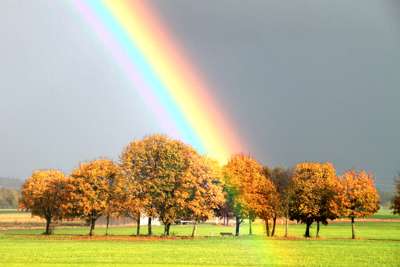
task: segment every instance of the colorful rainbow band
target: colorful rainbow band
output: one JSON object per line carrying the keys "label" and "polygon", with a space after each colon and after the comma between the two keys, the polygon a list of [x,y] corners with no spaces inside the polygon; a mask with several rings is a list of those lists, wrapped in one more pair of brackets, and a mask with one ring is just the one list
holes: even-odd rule
{"label": "colorful rainbow band", "polygon": [[93,0],[82,1],[76,0],[73,2],[80,12],[91,25],[97,34],[110,51],[116,61],[129,78],[135,88],[155,113],[166,132],[174,137],[178,137],[191,144],[200,151],[222,162],[226,162],[230,155],[243,149],[232,127],[211,95],[211,90],[206,84],[200,75],[184,56],[185,54],[183,48],[179,47],[164,27],[154,10],[148,5],[148,1],[134,0],[121,1],[107,0],[103,1]]}

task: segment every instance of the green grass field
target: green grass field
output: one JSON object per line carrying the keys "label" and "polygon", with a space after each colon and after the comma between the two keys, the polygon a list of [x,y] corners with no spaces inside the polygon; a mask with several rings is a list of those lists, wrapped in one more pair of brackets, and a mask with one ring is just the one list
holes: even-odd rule
{"label": "green grass field", "polygon": [[375,214],[368,218],[381,219],[399,219],[400,217],[399,215],[394,215],[392,210],[391,210],[387,208],[383,208],[381,207],[379,211]]}
{"label": "green grass field", "polygon": [[[41,235],[42,229],[29,230],[25,229],[7,230],[0,231],[0,266],[140,266],[265,266],[400,266],[400,222],[357,222],[357,232],[359,239],[355,240],[349,239],[351,232],[349,223],[337,223],[322,227],[320,239],[305,240],[302,236],[304,231],[304,225],[289,225],[290,238],[282,239],[284,229],[282,225],[278,225],[277,238],[266,238],[263,234],[263,226],[260,222],[254,226],[254,236],[247,236],[248,225],[244,224],[241,230],[242,237],[219,237],[220,232],[233,231],[233,227],[227,227],[204,224],[199,226],[198,233],[199,237],[192,239],[173,238],[148,240],[144,237],[138,238],[130,235],[135,231],[134,227],[111,227],[109,237],[103,237],[105,230],[102,226],[96,229],[96,236],[91,239],[86,236],[88,229],[84,227],[68,227],[55,229],[55,235],[49,237]],[[174,236],[189,236],[191,231],[191,225],[185,226],[172,226],[171,231]],[[154,227],[155,234],[161,234],[163,227]],[[142,233],[145,234],[145,226]]]}

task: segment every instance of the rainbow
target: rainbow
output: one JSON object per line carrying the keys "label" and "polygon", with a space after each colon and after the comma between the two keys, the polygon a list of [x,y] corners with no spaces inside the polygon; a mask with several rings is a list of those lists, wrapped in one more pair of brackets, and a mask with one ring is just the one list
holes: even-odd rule
{"label": "rainbow", "polygon": [[230,155],[242,149],[242,144],[239,140],[234,129],[211,94],[212,90],[203,79],[201,74],[188,59],[184,50],[175,40],[163,25],[165,25],[147,1],[139,0],[128,0],[124,1],[106,0],[102,1],[94,0],[74,0],[74,4],[85,19],[89,23],[115,60],[127,76],[134,87],[154,112],[166,133],[173,136],[178,137],[192,145],[201,152],[222,162],[226,162]]}

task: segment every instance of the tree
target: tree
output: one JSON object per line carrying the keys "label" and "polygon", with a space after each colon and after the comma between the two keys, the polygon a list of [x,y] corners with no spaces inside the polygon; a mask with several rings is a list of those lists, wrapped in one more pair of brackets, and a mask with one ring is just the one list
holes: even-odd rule
{"label": "tree", "polygon": [[69,178],[65,177],[61,171],[55,170],[43,170],[39,171],[35,171],[25,182],[22,187],[21,191],[20,208],[31,211],[32,215],[36,215],[46,220],[46,225],[45,234],[52,234],[52,229],[51,225],[53,221],[62,219],[64,212],[64,206],[65,196],[69,190],[68,185]]}
{"label": "tree", "polygon": [[86,219],[90,226],[89,235],[92,237],[96,221],[101,215],[109,215],[115,207],[112,201],[114,199],[115,195],[122,191],[121,174],[119,167],[113,161],[106,159],[99,159],[85,163],[81,163],[79,167],[74,170],[71,175],[72,179],[71,183],[72,187],[69,196],[68,202],[70,203],[68,215],[72,217],[81,217]]}
{"label": "tree", "polygon": [[[139,236],[140,234],[140,221],[143,209],[148,204],[148,199],[144,197],[143,191],[139,183],[135,179],[131,179],[132,177],[127,175],[123,175],[124,179],[125,179],[124,183],[123,198],[122,204],[120,207],[119,213],[125,216],[136,220],[136,235]],[[151,235],[151,228],[149,228],[149,235]]]}
{"label": "tree", "polygon": [[364,217],[373,214],[379,210],[379,196],[375,186],[373,176],[364,171],[349,170],[344,173],[340,178],[342,189],[343,215],[347,216],[351,219],[352,231],[352,239],[355,239],[355,227],[354,222],[356,217]]}
{"label": "tree", "polygon": [[217,162],[205,157],[200,157],[194,162],[193,169],[190,175],[191,183],[190,195],[187,204],[186,216],[194,220],[192,235],[193,238],[196,233],[197,225],[200,221],[204,221],[210,218],[214,215],[214,211],[223,205],[224,201],[224,196],[222,190],[222,175],[220,166]]}
{"label": "tree", "polygon": [[223,219],[223,224],[224,226],[228,226],[229,224],[229,218],[234,217],[232,205],[233,206],[232,200],[234,199],[230,198],[230,196],[229,198],[227,185],[226,185],[224,181],[222,185],[222,189],[224,196],[224,201],[215,211],[215,215],[218,217]]}
{"label": "tree", "polygon": [[[264,220],[266,229],[266,236],[274,236],[277,215],[279,211],[279,207],[280,199],[275,186],[270,179],[264,176],[260,176],[263,178],[254,184],[253,190],[247,194],[248,200],[247,199],[248,206],[255,214],[257,216]],[[269,219],[272,219],[273,227],[271,233],[270,231]]]}
{"label": "tree", "polygon": [[[235,234],[239,236],[240,229],[240,225],[245,217],[249,216],[249,234],[252,234],[251,222],[255,219],[256,216],[261,216],[266,221],[266,225],[268,229],[268,219],[273,211],[274,194],[276,195],[275,186],[262,174],[262,166],[255,160],[248,156],[242,154],[238,154],[233,156],[224,168],[227,186],[228,197],[232,202],[232,209],[236,219],[236,229]],[[270,234],[268,230],[266,234]]]}
{"label": "tree", "polygon": [[393,209],[393,213],[396,214],[400,214],[400,173],[395,180],[395,182],[396,190],[395,195],[392,200],[392,204],[391,208]]}
{"label": "tree", "polygon": [[289,202],[290,188],[292,177],[291,170],[280,167],[276,167],[271,170],[267,167],[264,167],[264,175],[269,178],[275,186],[277,192],[279,196],[279,201],[275,207],[275,211],[273,219],[273,224],[272,229],[271,236],[274,236],[277,216],[285,217],[285,232],[284,236],[287,237],[288,233],[288,224]]}
{"label": "tree", "polygon": [[317,237],[319,233],[319,223],[327,224],[329,219],[336,219],[340,214],[340,204],[338,195],[339,193],[339,184],[334,167],[331,163],[324,163],[304,162],[296,165],[293,172],[292,189],[289,198],[289,218],[292,220],[296,220],[306,224],[305,237],[310,237],[310,228],[313,222],[317,221]]}
{"label": "tree", "polygon": [[151,218],[157,216],[164,225],[164,235],[169,235],[170,231],[170,226],[181,216],[187,212],[192,197],[193,189],[200,190],[198,182],[204,174],[204,170],[198,167],[201,158],[193,148],[180,141],[171,139],[163,135],[152,135],[146,137],[142,140],[131,142],[124,150],[121,157],[122,167],[125,173],[131,181],[135,181],[138,186],[141,198],[144,200],[144,213]]}
{"label": "tree", "polygon": [[110,218],[120,216],[127,202],[125,193],[127,188],[129,187],[125,180],[120,168],[114,165],[115,170],[115,174],[108,176],[108,188],[106,208],[104,214],[106,217],[106,235],[108,235],[109,224],[110,222]]}

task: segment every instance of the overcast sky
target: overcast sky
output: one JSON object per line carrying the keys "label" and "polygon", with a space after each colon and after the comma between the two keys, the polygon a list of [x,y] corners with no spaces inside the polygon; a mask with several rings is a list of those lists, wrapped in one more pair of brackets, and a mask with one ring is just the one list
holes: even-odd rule
{"label": "overcast sky", "polygon": [[[306,0],[299,1],[263,0],[208,0],[158,0],[151,2],[166,23],[166,26],[186,49],[190,58],[211,84],[218,101],[233,122],[239,134],[248,145],[249,152],[262,162],[271,166],[291,166],[297,162],[309,160],[334,162],[339,172],[349,168],[364,168],[376,174],[378,187],[391,188],[393,178],[400,168],[400,4],[395,0]],[[68,172],[81,161],[107,156],[117,160],[122,148],[131,140],[150,133],[163,131],[149,108],[142,101],[124,74],[84,20],[68,1],[37,0],[33,1],[1,0],[0,5],[0,177],[26,178],[34,168],[60,168]]]}

